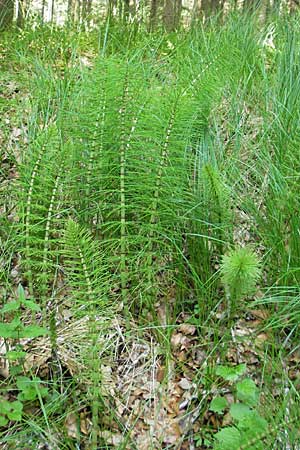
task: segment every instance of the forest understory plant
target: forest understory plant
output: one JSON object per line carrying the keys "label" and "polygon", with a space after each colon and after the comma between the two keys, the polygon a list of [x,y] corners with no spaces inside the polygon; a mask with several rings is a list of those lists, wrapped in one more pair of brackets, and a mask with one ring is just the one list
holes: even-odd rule
{"label": "forest understory plant", "polygon": [[238,303],[247,295],[252,294],[260,277],[261,270],[259,261],[256,255],[252,249],[247,247],[242,247],[240,248],[234,249],[227,255],[224,254],[221,267],[222,281],[225,287],[227,306],[227,314],[229,319],[231,319],[240,305]]}
{"label": "forest understory plant", "polygon": [[[11,381],[1,398],[4,413],[0,415],[5,445],[23,446],[25,432],[33,425],[32,450],[46,440],[58,448],[106,448],[115,441],[115,448],[138,447],[138,432],[156,433],[148,447],[172,448],[178,430],[177,442],[192,445],[203,429],[216,438],[206,442],[206,448],[263,448],[284,441],[281,424],[290,423],[292,438],[297,441],[290,404],[298,403],[294,368],[286,375],[291,403],[283,403],[274,392],[273,380],[279,375],[277,366],[260,390],[253,373],[267,371],[266,354],[278,351],[278,341],[284,336],[285,362],[297,348],[297,321],[299,309],[299,267],[298,222],[293,210],[298,201],[297,149],[299,34],[294,24],[284,39],[277,31],[274,50],[267,50],[262,43],[267,30],[260,28],[255,20],[232,16],[221,25],[216,23],[172,34],[132,32],[121,39],[120,30],[105,28],[103,34],[80,35],[75,42],[64,42],[63,32],[57,30],[56,61],[45,51],[34,63],[31,59],[37,48],[26,48],[27,34],[15,47],[36,72],[31,96],[32,116],[26,125],[26,145],[15,159],[10,185],[10,216],[0,237],[4,258],[2,279],[4,296],[2,338],[15,348],[9,350]],[[253,345],[244,352],[236,330],[247,326],[255,307],[263,309]],[[231,369],[226,376],[219,366],[215,375],[231,385],[234,402],[228,402],[223,395],[215,398],[214,371],[222,358]],[[42,364],[26,369],[24,352],[40,355]],[[229,412],[232,423],[211,430],[207,418],[215,416],[218,424]],[[157,429],[157,417],[171,425],[165,435]],[[243,371],[247,363],[247,378],[236,380],[233,368]],[[267,412],[266,402],[274,402],[275,422]],[[140,370],[145,370],[142,387],[135,385]],[[198,395],[192,395],[193,380],[200,380]],[[260,298],[246,303],[246,297],[256,296],[256,288]],[[29,339],[32,348],[23,348],[23,339]],[[1,208],[8,198],[1,195]],[[265,390],[258,404],[258,392]],[[250,440],[254,429],[258,436]],[[89,61],[81,64],[82,55]],[[85,51],[92,44],[91,54]]]}

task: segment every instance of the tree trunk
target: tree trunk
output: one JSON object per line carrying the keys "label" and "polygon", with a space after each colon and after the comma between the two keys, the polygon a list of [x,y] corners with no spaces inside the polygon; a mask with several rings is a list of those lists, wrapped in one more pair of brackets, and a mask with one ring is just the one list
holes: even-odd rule
{"label": "tree trunk", "polygon": [[211,0],[210,9],[211,7],[211,13],[213,14],[218,11],[219,3],[219,1],[217,0]]}
{"label": "tree trunk", "polygon": [[128,21],[130,8],[129,9],[130,4],[129,6],[129,0],[123,0],[123,21],[126,22]]}
{"label": "tree trunk", "polygon": [[8,27],[12,24],[14,15],[14,1],[12,0],[0,0],[0,30]]}
{"label": "tree trunk", "polygon": [[54,12],[55,0],[52,0],[51,9],[51,22],[53,22],[54,14]]}
{"label": "tree trunk", "polygon": [[181,18],[182,10],[182,0],[174,0],[174,29],[176,29],[179,27]]}
{"label": "tree trunk", "polygon": [[42,23],[44,23],[44,19],[46,4],[46,0],[42,0],[42,4],[41,17]]}
{"label": "tree trunk", "polygon": [[192,9],[192,13],[191,24],[192,26],[196,23],[199,18],[201,14],[201,11],[200,0],[194,0]]}
{"label": "tree trunk", "polygon": [[163,17],[164,26],[168,32],[172,31],[174,28],[174,20],[173,1],[175,0],[165,0],[164,10]]}
{"label": "tree trunk", "polygon": [[91,17],[90,18],[91,14],[92,0],[82,0],[82,21],[83,27],[89,26]]}
{"label": "tree trunk", "polygon": [[73,0],[68,0],[67,18],[68,22],[73,23],[75,18],[75,1]]}
{"label": "tree trunk", "polygon": [[88,22],[90,22],[92,10],[92,0],[87,0],[87,16]]}
{"label": "tree trunk", "polygon": [[202,13],[205,17],[206,20],[211,14],[211,1],[209,0],[201,0],[201,9]]}
{"label": "tree trunk", "polygon": [[87,0],[82,0],[82,21],[84,24],[86,20],[87,6]]}
{"label": "tree trunk", "polygon": [[16,21],[17,27],[21,28],[23,27],[26,15],[26,13],[27,5],[25,0],[18,0],[17,17]]}
{"label": "tree trunk", "polygon": [[182,8],[182,0],[165,0],[163,16],[163,22],[165,27],[168,32],[173,31],[177,29],[180,23]]}
{"label": "tree trunk", "polygon": [[153,0],[151,1],[150,14],[150,22],[149,27],[151,32],[152,31],[155,29],[157,21],[157,11],[158,7],[157,0]]}

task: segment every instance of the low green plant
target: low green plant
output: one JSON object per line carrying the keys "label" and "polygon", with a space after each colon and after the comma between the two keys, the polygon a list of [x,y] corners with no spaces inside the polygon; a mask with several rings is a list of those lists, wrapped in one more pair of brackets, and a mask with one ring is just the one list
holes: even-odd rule
{"label": "low green plant", "polygon": [[[12,346],[17,346],[17,350],[11,351],[7,353],[7,357],[11,360],[17,360],[25,355],[20,346],[20,339],[38,337],[48,333],[47,329],[35,324],[25,325],[22,320],[22,312],[26,309],[34,313],[40,311],[40,307],[34,300],[30,299],[31,300],[26,299],[26,298],[24,289],[20,283],[17,289],[17,298],[14,300],[5,304],[0,312],[3,317],[7,316],[7,321],[0,324],[0,337],[1,337],[9,341]],[[13,316],[12,320],[9,321],[9,317]]]}
{"label": "low green plant", "polygon": [[20,421],[22,418],[23,408],[23,404],[22,402],[17,400],[15,401],[10,401],[4,398],[5,397],[0,397],[0,426],[4,426],[8,424],[9,421]]}
{"label": "low green plant", "polygon": [[0,397],[0,426],[5,426],[10,421],[15,421],[17,422],[22,420],[24,405],[35,400],[39,400],[44,397],[48,396],[48,388],[42,385],[42,380],[38,377],[32,377],[22,376],[20,375],[15,378],[17,389],[18,387],[19,392],[17,396],[17,400],[12,401],[6,398],[4,395]]}
{"label": "low green plant", "polygon": [[[3,394],[0,398],[0,426],[5,426],[10,421],[20,421],[22,417],[24,402],[33,401],[47,395],[49,389],[41,386],[41,381],[39,377],[30,378],[19,374],[24,373],[24,359],[26,355],[20,340],[30,338],[35,338],[47,334],[48,330],[35,324],[25,325],[22,321],[22,314],[25,310],[33,312],[39,312],[40,308],[34,300],[26,298],[25,292],[23,286],[19,283],[16,299],[9,302],[4,305],[0,314],[8,320],[0,324],[0,337],[4,338],[7,348],[13,348],[6,352],[5,356],[9,365],[9,371],[19,391],[17,396],[18,400],[12,401],[8,399]],[[14,316],[10,322],[7,317]]]}
{"label": "low green plant", "polygon": [[[232,426],[224,427],[215,434],[214,450],[238,450],[256,435],[260,435],[267,430],[268,424],[258,411],[259,394],[259,390],[253,380],[249,378],[239,379],[246,371],[246,364],[241,364],[233,367],[225,366],[218,366],[215,374],[232,383],[232,391],[234,395],[234,402],[229,404],[227,399],[223,396],[215,397],[212,401],[209,409],[217,414],[223,416],[225,412],[229,412],[231,418]],[[259,440],[244,448],[259,450],[265,448],[263,443]]]}
{"label": "low green plant", "polygon": [[18,396],[18,400],[23,402],[26,401],[33,401],[39,398],[39,396],[43,397],[47,396],[48,392],[48,388],[42,386],[42,380],[38,377],[34,377],[30,378],[26,376],[17,376],[16,384],[20,392],[19,392]]}
{"label": "low green plant", "polygon": [[259,259],[252,249],[248,247],[241,247],[230,251],[228,255],[223,256],[221,267],[222,280],[225,287],[227,299],[228,299],[228,316],[231,317],[233,312],[236,310],[238,301],[242,299],[243,297],[252,293],[259,278],[261,273]]}
{"label": "low green plant", "polygon": [[[27,300],[23,286],[19,283],[16,299],[5,304],[1,310],[1,315],[6,318],[6,322],[0,323],[0,337],[4,338],[4,341],[8,348],[13,348],[6,352],[5,356],[9,365],[9,372],[13,377],[19,391],[18,400],[12,401],[8,400],[5,396],[0,397],[1,410],[0,423],[3,426],[7,424],[9,420],[18,421],[22,419],[22,414],[24,402],[35,400],[40,397],[47,395],[48,389],[40,387],[41,380],[37,377],[29,378],[30,377],[20,375],[24,370],[23,364],[26,354],[21,343],[21,339],[35,338],[47,334],[48,330],[35,324],[25,325],[22,321],[22,313],[26,310],[33,313],[41,311],[39,306],[33,299]],[[11,322],[8,317],[13,315]]]}

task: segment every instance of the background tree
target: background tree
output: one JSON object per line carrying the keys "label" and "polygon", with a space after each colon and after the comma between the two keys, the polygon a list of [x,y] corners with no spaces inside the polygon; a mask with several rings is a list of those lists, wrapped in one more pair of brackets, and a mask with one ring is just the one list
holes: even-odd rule
{"label": "background tree", "polygon": [[13,21],[14,13],[14,1],[12,0],[0,0],[0,29],[4,29],[11,25]]}
{"label": "background tree", "polygon": [[178,27],[180,23],[182,8],[182,0],[165,0],[163,18],[164,25],[166,29],[168,32],[173,31],[178,28]]}
{"label": "background tree", "polygon": [[[19,28],[23,27],[26,15],[26,13],[28,5],[26,1],[27,0],[18,0],[17,3],[17,12],[16,23]],[[42,21],[44,17],[45,4],[45,0],[43,0],[42,3],[42,11],[41,13],[42,17]]]}
{"label": "background tree", "polygon": [[84,24],[89,25],[91,18],[92,0],[83,0],[82,3],[82,20]]}

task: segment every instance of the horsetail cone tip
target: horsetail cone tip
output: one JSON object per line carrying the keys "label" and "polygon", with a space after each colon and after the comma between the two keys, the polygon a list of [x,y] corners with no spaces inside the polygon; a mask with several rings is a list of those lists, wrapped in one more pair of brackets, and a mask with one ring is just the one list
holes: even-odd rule
{"label": "horsetail cone tip", "polygon": [[260,262],[255,252],[249,247],[241,247],[230,251],[228,255],[224,255],[222,259],[221,270],[223,284],[231,291],[237,291],[245,295],[249,294],[253,289],[259,278],[261,273]]}

